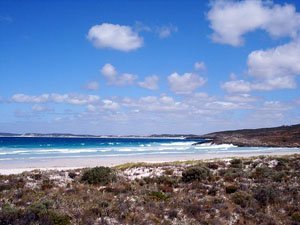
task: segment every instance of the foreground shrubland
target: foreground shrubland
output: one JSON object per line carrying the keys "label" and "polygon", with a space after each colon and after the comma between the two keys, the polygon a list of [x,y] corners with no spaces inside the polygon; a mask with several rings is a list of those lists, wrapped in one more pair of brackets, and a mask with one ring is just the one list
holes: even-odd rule
{"label": "foreground shrubland", "polygon": [[0,225],[13,224],[34,224],[53,225],[80,224],[84,225],[95,224],[170,224],[271,224],[300,225],[300,155],[281,157],[265,157],[223,160],[183,162],[156,164],[129,164],[114,168],[98,167],[94,168],[68,171],[37,171],[25,172],[18,175],[0,176]]}

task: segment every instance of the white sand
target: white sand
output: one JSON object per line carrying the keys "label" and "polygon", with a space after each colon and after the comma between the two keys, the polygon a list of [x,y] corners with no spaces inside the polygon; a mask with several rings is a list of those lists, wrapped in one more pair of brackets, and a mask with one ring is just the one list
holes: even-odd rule
{"label": "white sand", "polygon": [[236,153],[217,153],[195,154],[161,155],[151,155],[129,156],[107,156],[103,157],[83,158],[75,158],[53,159],[38,159],[28,160],[4,161],[0,161],[0,174],[17,174],[26,171],[30,171],[35,169],[48,170],[63,170],[80,168],[100,166],[113,166],[122,164],[126,163],[143,162],[153,163],[156,162],[167,162],[178,161],[193,160],[222,159],[233,157],[247,157],[263,155],[282,155],[299,154],[300,150],[290,150],[292,151],[276,152],[270,152]]}

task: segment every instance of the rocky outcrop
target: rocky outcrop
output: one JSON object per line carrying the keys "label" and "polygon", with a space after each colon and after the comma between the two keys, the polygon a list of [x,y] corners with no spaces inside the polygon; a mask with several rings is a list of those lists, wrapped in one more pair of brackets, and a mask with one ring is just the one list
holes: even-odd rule
{"label": "rocky outcrop", "polygon": [[201,136],[201,138],[212,139],[212,144],[231,144],[242,147],[300,147],[300,124],[296,125],[288,126],[283,126],[271,128],[249,129],[238,130],[217,132],[208,134]]}

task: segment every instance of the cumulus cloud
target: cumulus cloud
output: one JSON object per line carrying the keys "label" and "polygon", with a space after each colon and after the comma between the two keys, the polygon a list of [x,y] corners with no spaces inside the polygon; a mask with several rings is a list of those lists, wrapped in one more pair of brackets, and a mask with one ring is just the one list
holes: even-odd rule
{"label": "cumulus cloud", "polygon": [[95,81],[91,81],[89,82],[85,85],[85,89],[90,90],[98,90],[99,88],[99,82]]}
{"label": "cumulus cloud", "polygon": [[300,14],[296,12],[296,10],[294,6],[290,4],[281,5],[275,4],[271,1],[264,1],[258,0],[254,1],[250,0],[238,1],[228,1],[219,0],[212,2],[210,11],[208,13],[208,19],[210,22],[210,26],[213,31],[212,40],[219,43],[228,44],[235,46],[240,46],[244,43],[243,35],[254,30],[259,29],[264,30],[273,37],[288,37],[295,38],[300,29]]}
{"label": "cumulus cloud", "polygon": [[295,88],[296,84],[293,76],[300,75],[300,41],[297,41],[266,50],[260,50],[254,51],[248,55],[248,66],[249,74],[254,77],[265,81],[265,87],[260,88],[264,89]]}
{"label": "cumulus cloud", "polygon": [[178,30],[178,28],[177,27],[172,25],[167,25],[169,26],[165,26],[157,27],[155,30],[158,35],[161,39],[167,38],[168,37],[172,35],[170,34],[177,32]]}
{"label": "cumulus cloud", "polygon": [[143,38],[129,26],[119,25],[118,24],[102,23],[102,24],[91,27],[88,33],[87,37],[92,43],[96,48],[110,48],[126,52],[134,50],[142,47],[143,43]]}
{"label": "cumulus cloud", "polygon": [[247,93],[245,92],[250,92],[252,89],[252,84],[250,82],[242,80],[230,80],[232,81],[228,81],[222,84],[221,87],[228,92],[232,93],[236,92]]}
{"label": "cumulus cloud", "polygon": [[108,63],[107,63],[102,67],[101,72],[102,74],[109,79],[114,79],[114,78],[117,74],[117,72],[114,66]]}
{"label": "cumulus cloud", "polygon": [[11,97],[12,101],[19,103],[43,103],[49,101],[50,95],[48,94],[44,94],[37,96],[33,96],[22,94],[15,94]]}
{"label": "cumulus cloud", "polygon": [[159,77],[155,75],[150,76],[146,77],[144,81],[138,83],[140,87],[145,88],[150,90],[154,90],[158,89],[158,85]]}
{"label": "cumulus cloud", "polygon": [[119,109],[119,104],[116,102],[112,102],[114,101],[106,99],[102,101],[103,103],[103,107],[101,108],[111,110],[115,110]]}
{"label": "cumulus cloud", "polygon": [[120,86],[130,85],[134,84],[134,83],[137,78],[137,76],[129,73],[124,73],[119,75],[117,71],[114,66],[108,63],[102,67],[101,72],[108,82],[109,85],[113,85]]}
{"label": "cumulus cloud", "polygon": [[300,74],[300,41],[293,41],[293,42],[273,48],[265,50],[260,50],[254,51],[249,54],[247,62],[248,66],[248,71],[249,77],[253,79],[253,81],[237,80],[234,79],[223,84],[222,83],[222,88],[229,92],[249,92],[255,90],[267,91],[272,90],[279,89],[296,88],[297,84],[296,85],[295,77]]}
{"label": "cumulus cloud", "polygon": [[99,101],[100,97],[96,95],[91,95],[71,94],[59,94],[53,93],[51,94],[44,94],[36,96],[32,95],[18,94],[13,95],[11,98],[12,101],[18,103],[43,103],[50,102],[59,103],[63,103],[75,105],[82,105],[86,104],[95,103]]}
{"label": "cumulus cloud", "polygon": [[201,61],[197,62],[194,64],[194,69],[198,71],[203,70],[207,69],[206,68],[205,63]]}
{"label": "cumulus cloud", "polygon": [[191,93],[199,87],[205,84],[206,80],[202,77],[196,74],[192,73],[185,73],[182,75],[179,74],[175,72],[168,76],[168,80],[171,90],[177,94],[189,94]]}

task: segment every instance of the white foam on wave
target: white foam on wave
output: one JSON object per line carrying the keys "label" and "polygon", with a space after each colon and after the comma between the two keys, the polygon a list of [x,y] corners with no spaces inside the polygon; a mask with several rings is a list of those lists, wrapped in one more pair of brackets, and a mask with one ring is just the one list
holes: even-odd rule
{"label": "white foam on wave", "polygon": [[195,143],[197,142],[191,141],[187,141],[185,142],[177,142],[165,143],[161,143],[160,146],[190,146]]}
{"label": "white foam on wave", "polygon": [[228,148],[226,149],[230,148],[234,148],[239,147],[232,144],[220,144],[220,145],[209,143],[203,143],[201,144],[193,146],[197,149],[215,149]]}
{"label": "white foam on wave", "polygon": [[14,154],[18,154],[27,153],[31,151],[22,150],[18,150],[16,151],[10,151],[0,152],[0,155],[5,155]]}

